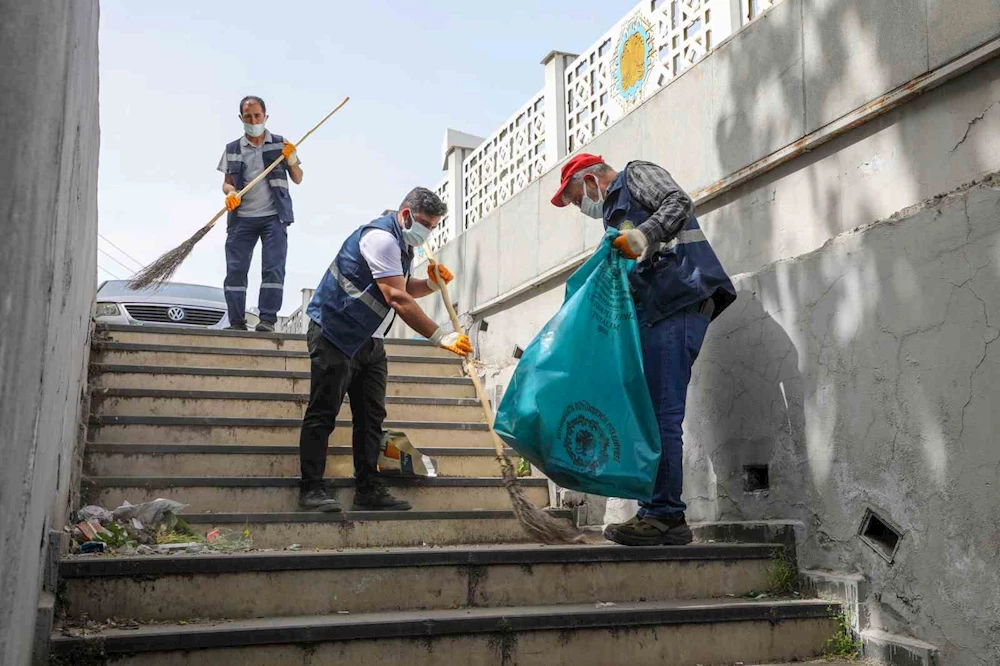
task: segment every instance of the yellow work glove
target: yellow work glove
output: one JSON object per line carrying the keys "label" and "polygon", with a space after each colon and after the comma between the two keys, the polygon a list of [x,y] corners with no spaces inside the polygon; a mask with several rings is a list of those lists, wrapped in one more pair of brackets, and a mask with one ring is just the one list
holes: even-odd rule
{"label": "yellow work glove", "polygon": [[454,276],[446,266],[436,263],[428,266],[428,286],[433,291],[440,291],[442,282],[449,285],[453,280]]}
{"label": "yellow work glove", "polygon": [[228,211],[233,211],[239,206],[241,202],[241,198],[237,192],[233,191],[228,194],[225,199],[225,206]]}
{"label": "yellow work glove", "polygon": [[438,328],[430,338],[431,342],[459,356],[467,356],[471,354],[473,350],[469,338],[464,334],[457,332],[445,332],[442,328]]}
{"label": "yellow work glove", "polygon": [[648,241],[643,233],[637,229],[628,229],[620,234],[612,243],[613,247],[621,253],[626,258],[631,260],[638,259],[645,251],[648,246]]}
{"label": "yellow work glove", "polygon": [[293,143],[285,141],[283,145],[282,152],[286,162],[290,166],[298,165],[299,160],[297,156],[296,147]]}

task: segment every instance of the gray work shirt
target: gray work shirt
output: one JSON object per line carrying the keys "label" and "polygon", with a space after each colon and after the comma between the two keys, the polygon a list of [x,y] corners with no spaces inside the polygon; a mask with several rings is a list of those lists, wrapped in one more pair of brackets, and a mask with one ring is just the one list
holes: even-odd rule
{"label": "gray work shirt", "polygon": [[[256,218],[277,215],[278,211],[272,199],[270,184],[266,178],[250,189],[242,198],[240,206],[235,210],[237,217],[248,218]],[[247,183],[260,174],[265,168],[262,152],[264,144],[271,142],[272,138],[269,131],[265,130],[264,139],[260,147],[251,144],[245,134],[240,140],[241,153],[243,162],[242,176]],[[225,148],[222,157],[218,166],[218,170],[224,173],[228,173],[228,160]]]}

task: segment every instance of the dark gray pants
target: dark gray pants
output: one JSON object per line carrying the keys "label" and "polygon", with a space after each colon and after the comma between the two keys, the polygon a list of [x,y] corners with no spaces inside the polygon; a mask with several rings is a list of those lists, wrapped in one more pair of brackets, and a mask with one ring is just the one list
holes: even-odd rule
{"label": "dark gray pants", "polygon": [[369,491],[378,484],[377,465],[382,439],[382,428],[386,415],[385,403],[387,375],[387,360],[382,339],[371,339],[353,358],[349,358],[329,341],[315,322],[310,322],[307,339],[311,362],[310,400],[303,419],[300,438],[301,490],[305,492],[322,487],[329,437],[335,428],[337,417],[346,395],[350,401],[353,420],[353,451],[356,487],[359,492]]}

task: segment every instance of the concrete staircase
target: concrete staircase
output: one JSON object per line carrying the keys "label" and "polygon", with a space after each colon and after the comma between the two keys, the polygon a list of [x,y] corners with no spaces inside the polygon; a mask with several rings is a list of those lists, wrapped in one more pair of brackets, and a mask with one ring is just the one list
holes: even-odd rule
{"label": "concrete staircase", "polygon": [[[743,597],[768,587],[768,569],[788,546],[776,543],[704,543],[678,548],[622,548],[595,539],[589,546],[546,547],[525,543],[498,478],[487,431],[472,386],[455,358],[422,342],[389,341],[389,428],[404,430],[416,446],[440,462],[440,478],[390,481],[394,493],[413,502],[414,511],[326,514],[297,512],[298,427],[308,395],[308,356],[302,336],[146,328],[99,328],[91,359],[92,408],[85,462],[84,499],[108,507],[166,496],[192,505],[184,517],[202,534],[216,527],[250,531],[256,550],[247,553],[66,557],[60,566],[61,603],[66,620],[121,618],[127,622],[82,636],[53,635],[53,653],[65,663],[178,664],[441,664],[650,664],[678,666],[797,660],[817,656],[834,630],[831,603],[811,599],[753,600]],[[352,490],[349,409],[345,405],[343,426],[332,436],[327,469],[340,500],[349,508]],[[549,495],[544,478],[523,479],[530,500],[545,506]]]}

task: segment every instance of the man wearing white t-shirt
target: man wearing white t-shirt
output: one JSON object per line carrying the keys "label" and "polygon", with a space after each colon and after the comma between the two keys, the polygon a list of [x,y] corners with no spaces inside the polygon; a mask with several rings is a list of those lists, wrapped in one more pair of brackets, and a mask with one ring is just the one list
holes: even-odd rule
{"label": "man wearing white t-shirt", "polygon": [[328,441],[345,396],[350,400],[353,424],[353,448],[356,489],[353,510],[410,510],[410,503],[390,496],[376,473],[386,409],[387,364],[383,338],[397,315],[418,333],[457,355],[467,355],[473,351],[466,335],[438,327],[414,300],[432,293],[454,278],[441,264],[428,269],[428,279],[411,278],[410,273],[414,247],[423,243],[448,209],[432,191],[417,187],[405,197],[398,212],[390,212],[355,231],[345,242],[322,279],[306,311],[310,321],[307,338],[311,362],[310,400],[304,417],[300,437],[300,507],[307,510],[341,511],[339,503],[330,496],[323,482]]}

